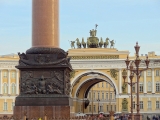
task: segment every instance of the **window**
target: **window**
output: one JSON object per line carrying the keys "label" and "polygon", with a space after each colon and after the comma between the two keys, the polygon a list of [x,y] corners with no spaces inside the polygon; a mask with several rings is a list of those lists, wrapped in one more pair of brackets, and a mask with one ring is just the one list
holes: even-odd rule
{"label": "window", "polygon": [[81,112],[81,105],[77,105],[79,106],[78,109],[79,107],[79,112]]}
{"label": "window", "polygon": [[13,101],[12,104],[11,110],[14,110],[15,103]]}
{"label": "window", "polygon": [[95,91],[93,94],[93,98],[95,101]]}
{"label": "window", "polygon": [[147,76],[151,76],[151,70],[148,70],[147,72]]}
{"label": "window", "polygon": [[12,85],[12,94],[15,94],[15,91],[16,87],[14,83]]}
{"label": "window", "polygon": [[13,71],[11,75],[13,79],[14,77],[15,79],[15,72]]}
{"label": "window", "polygon": [[88,96],[90,100],[91,98],[91,92],[89,92],[89,96]]}
{"label": "window", "polygon": [[106,100],[108,100],[108,93],[106,93]]}
{"label": "window", "polygon": [[156,70],[156,76],[159,76],[160,74],[159,75],[159,70]]}
{"label": "window", "polygon": [[139,92],[143,92],[143,83],[140,83],[139,86]]}
{"label": "window", "polygon": [[99,87],[99,83],[97,83],[97,87]]}
{"label": "window", "polygon": [[106,107],[107,111],[108,111],[108,104]]}
{"label": "window", "polygon": [[115,99],[115,95],[113,93],[113,99]]}
{"label": "window", "polygon": [[160,107],[160,102],[158,101],[156,101],[156,109],[159,109]]}
{"label": "window", "polygon": [[102,93],[102,98],[104,101],[104,93]]}
{"label": "window", "polygon": [[98,91],[98,100],[100,97],[100,93]]}
{"label": "window", "polygon": [[156,83],[156,92],[160,92],[160,83]]}
{"label": "window", "polygon": [[143,101],[140,101],[140,109],[143,109]]}
{"label": "window", "polygon": [[143,76],[143,72],[142,73],[141,71],[140,76]]}
{"label": "window", "polygon": [[110,101],[112,98],[112,93],[110,93]]}
{"label": "window", "polygon": [[148,101],[148,109],[151,109],[151,101]]}
{"label": "window", "polygon": [[94,106],[94,112],[96,112],[96,106],[94,104],[93,108]]}
{"label": "window", "polygon": [[4,76],[6,79],[7,75],[7,72],[5,70],[3,78]]}
{"label": "window", "polygon": [[152,88],[152,83],[150,82],[148,82],[148,92],[151,92]]}
{"label": "window", "polygon": [[104,83],[102,81],[102,87],[104,87]]}
{"label": "window", "polygon": [[4,102],[4,111],[7,111],[7,102]]}
{"label": "window", "polygon": [[135,105],[135,101],[133,101],[133,108],[134,110],[136,106]]}
{"label": "window", "polygon": [[91,105],[89,105],[89,112],[91,112]]}
{"label": "window", "polygon": [[103,112],[103,106],[101,104],[100,108],[100,112]]}
{"label": "window", "polygon": [[106,89],[108,87],[108,83],[106,81]]}
{"label": "window", "polygon": [[8,93],[7,89],[8,89],[7,83],[4,83],[4,94],[7,94]]}
{"label": "window", "polygon": [[135,92],[135,83],[132,87],[132,92]]}

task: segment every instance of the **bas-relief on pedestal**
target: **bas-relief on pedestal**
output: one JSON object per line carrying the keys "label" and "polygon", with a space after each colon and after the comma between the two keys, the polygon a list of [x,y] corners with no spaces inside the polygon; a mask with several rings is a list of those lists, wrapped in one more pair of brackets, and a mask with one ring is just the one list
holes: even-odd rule
{"label": "bas-relief on pedestal", "polygon": [[30,118],[42,116],[45,116],[46,113],[48,117],[58,117],[59,115],[60,114],[65,116],[66,114],[66,117],[70,115],[70,106],[72,103],[70,96],[70,86],[71,88],[70,79],[70,73],[72,70],[72,68],[70,64],[70,60],[71,59],[67,58],[67,53],[63,50],[59,48],[32,48],[28,50],[27,49],[26,53],[19,54],[20,59],[19,61],[19,65],[15,67],[20,70],[20,93],[15,102],[14,114],[15,118],[24,116],[26,113],[26,116]]}

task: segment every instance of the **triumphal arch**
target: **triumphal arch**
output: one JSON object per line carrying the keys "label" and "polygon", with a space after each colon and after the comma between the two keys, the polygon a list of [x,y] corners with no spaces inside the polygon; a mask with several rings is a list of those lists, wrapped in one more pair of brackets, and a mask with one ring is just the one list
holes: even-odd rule
{"label": "triumphal arch", "polygon": [[[129,112],[130,110],[129,106],[130,102],[128,93],[130,93],[130,88],[123,84],[122,72],[126,67],[124,60],[126,59],[129,54],[129,51],[122,51],[115,48],[115,41],[108,38],[107,38],[103,40],[103,38],[99,38],[96,36],[97,32],[97,28],[90,30],[90,37],[86,38],[86,42],[83,37],[80,41],[78,37],[75,41],[71,41],[71,47],[73,48],[68,50],[68,55],[71,59],[71,63],[72,67],[74,70],[71,74],[71,95],[73,99],[73,104],[74,108],[72,111],[76,113],[82,112],[88,114],[96,114],[100,112],[109,113],[109,111],[114,110],[116,113]],[[97,90],[95,86],[100,83],[102,84],[100,86]],[[108,83],[110,87],[107,86]],[[112,90],[112,94],[110,93]]]}

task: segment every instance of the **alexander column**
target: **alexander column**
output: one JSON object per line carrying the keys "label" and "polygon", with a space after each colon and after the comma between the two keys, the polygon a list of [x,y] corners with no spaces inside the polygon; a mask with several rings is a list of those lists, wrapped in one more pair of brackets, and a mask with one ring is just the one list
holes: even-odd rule
{"label": "alexander column", "polygon": [[29,119],[33,118],[40,119],[49,119],[54,117],[58,118],[62,116],[65,117],[70,117],[70,107],[72,103],[72,99],[70,97],[70,73],[72,69],[69,58],[67,58],[67,53],[59,47],[59,0],[32,0],[32,47],[25,52],[27,53],[18,53],[20,58],[18,67],[16,66],[20,71],[19,86],[20,92],[18,97],[16,97],[15,105],[14,110],[14,118],[19,120],[28,118]]}

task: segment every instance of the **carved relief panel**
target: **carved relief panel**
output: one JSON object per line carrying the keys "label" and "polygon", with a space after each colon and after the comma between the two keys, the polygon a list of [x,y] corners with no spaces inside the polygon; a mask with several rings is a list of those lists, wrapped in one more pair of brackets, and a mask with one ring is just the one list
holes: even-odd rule
{"label": "carved relief panel", "polygon": [[64,94],[64,88],[67,88],[63,85],[65,84],[64,77],[64,70],[53,70],[49,69],[51,70],[35,71],[21,71],[20,86],[20,95],[30,94],[31,95],[33,94],[38,95],[47,94],[45,95],[54,94]]}

